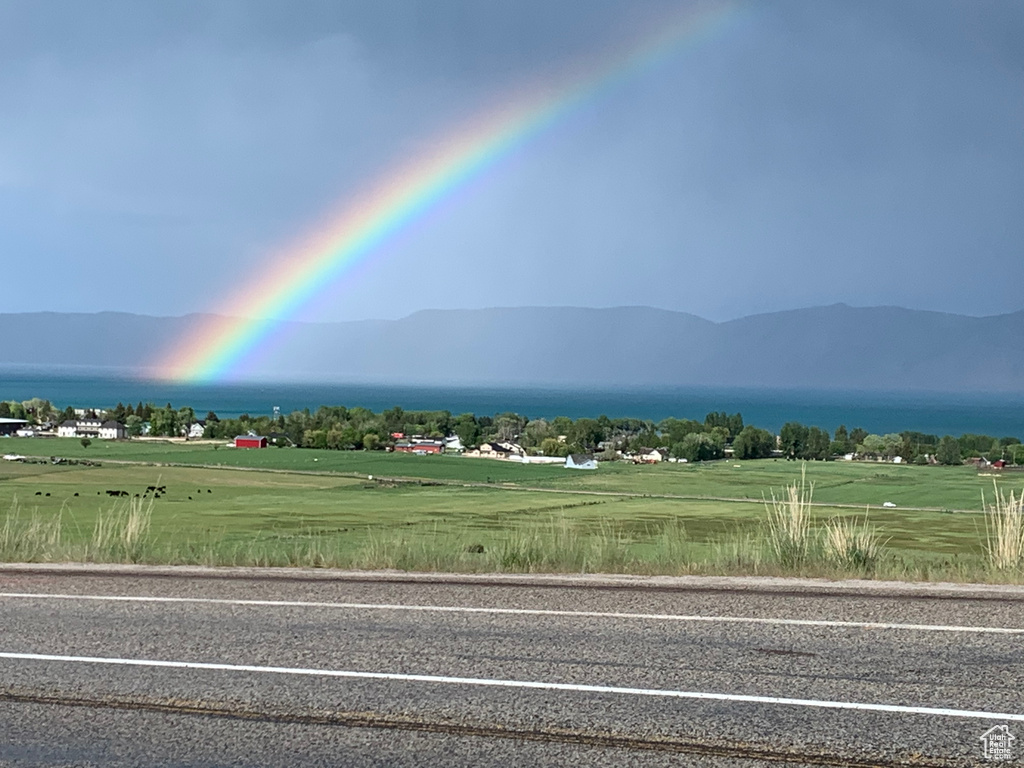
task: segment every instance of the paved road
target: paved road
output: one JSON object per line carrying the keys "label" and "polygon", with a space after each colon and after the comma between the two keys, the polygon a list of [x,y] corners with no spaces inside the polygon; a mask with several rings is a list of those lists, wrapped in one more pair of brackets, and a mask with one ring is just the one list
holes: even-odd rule
{"label": "paved road", "polygon": [[0,569],[0,764],[7,765],[710,765],[984,765],[982,734],[994,727],[1017,737],[1013,758],[1024,754],[1024,590],[867,595],[777,582],[661,581],[656,588],[569,581],[480,583],[321,576],[271,579],[236,571],[231,577],[14,571]]}

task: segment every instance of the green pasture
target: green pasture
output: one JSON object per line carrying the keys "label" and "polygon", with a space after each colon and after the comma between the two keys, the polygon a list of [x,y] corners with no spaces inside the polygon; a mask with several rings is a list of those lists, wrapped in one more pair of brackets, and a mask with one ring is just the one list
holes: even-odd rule
{"label": "green pasture", "polygon": [[[397,536],[408,542],[442,540],[449,548],[493,547],[514,531],[569,523],[579,535],[601,534],[644,553],[668,530],[691,545],[690,557],[706,556],[717,544],[761,532],[765,508],[759,497],[800,478],[799,464],[766,461],[698,467],[609,465],[587,473],[548,467],[513,466],[487,460],[280,449],[229,452],[238,461],[281,459],[273,468],[319,456],[327,466],[313,473],[255,471],[251,469],[107,463],[100,466],[0,463],[0,514],[17,500],[21,514],[51,519],[59,515],[68,539],[88,538],[98,516],[119,502],[105,493],[110,489],[145,497],[147,486],[165,486],[167,492],[153,502],[152,536],[166,546],[219,546],[257,541],[287,541],[327,535],[338,552],[354,554],[373,542]],[[956,469],[819,464],[808,466],[807,479],[814,482],[816,501],[873,506],[868,515],[891,551],[919,558],[980,557],[985,531],[984,517],[978,514],[875,508],[884,499],[917,506],[951,507],[976,494],[977,500],[990,479]],[[201,447],[145,445],[151,459],[203,455]],[[473,472],[522,471],[516,487],[474,480]],[[864,516],[862,508],[815,507],[818,523],[835,516]],[[657,495],[668,493],[758,499],[754,501],[664,498]],[[134,444],[113,444],[109,455],[126,461]],[[373,481],[340,473],[357,471],[375,475]],[[440,484],[439,479],[482,483],[478,485]],[[424,479],[399,481],[379,478],[418,475]],[[90,445],[88,459],[102,458]]]}
{"label": "green pasture", "polygon": [[[799,477],[800,464],[780,460],[726,461],[703,465],[669,464],[636,466],[622,463],[603,463],[597,471],[572,471],[559,466],[530,465],[454,456],[420,456],[382,452],[340,451],[287,448],[237,449],[219,445],[134,441],[122,442],[94,440],[86,449],[75,439],[0,439],[0,452],[46,457],[53,456],[96,461],[126,461],[215,467],[277,470],[287,472],[418,479],[454,483],[475,483],[571,491],[759,500]],[[900,507],[923,507],[941,510],[982,510],[982,495],[991,500],[994,483],[1007,490],[1024,489],[1024,474],[985,476],[968,467],[926,467],[874,463],[814,462],[807,465],[808,479],[814,483],[814,500],[819,503],[879,507],[889,501]]]}

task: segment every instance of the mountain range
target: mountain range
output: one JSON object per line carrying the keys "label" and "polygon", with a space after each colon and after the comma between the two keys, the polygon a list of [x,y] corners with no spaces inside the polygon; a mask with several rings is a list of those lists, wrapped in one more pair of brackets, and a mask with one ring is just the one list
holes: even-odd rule
{"label": "mountain range", "polygon": [[[749,316],[725,322],[714,322],[686,313],[643,307],[605,308],[536,307],[420,311],[398,320],[327,323],[284,322],[245,373],[255,379],[509,386],[608,387],[715,386],[958,392],[1018,392],[1024,382],[1024,311],[995,316],[977,317],[891,307],[857,308],[838,304]],[[90,314],[42,312],[0,315],[0,364],[64,368],[82,366],[146,375],[178,339],[215,316],[158,317],[112,312]]]}

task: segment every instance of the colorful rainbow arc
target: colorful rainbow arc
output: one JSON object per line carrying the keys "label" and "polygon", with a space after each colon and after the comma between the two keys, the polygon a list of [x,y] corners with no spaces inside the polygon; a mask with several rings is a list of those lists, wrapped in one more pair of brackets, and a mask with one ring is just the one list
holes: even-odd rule
{"label": "colorful rainbow arc", "polygon": [[294,316],[298,310],[391,237],[435,208],[437,204],[566,114],[676,51],[685,42],[697,43],[737,13],[733,4],[718,3],[688,12],[657,31],[587,75],[556,86],[550,84],[473,121],[432,150],[383,177],[328,224],[282,258],[278,258],[268,274],[238,291],[216,316],[182,338],[155,366],[160,378],[178,381],[207,382],[229,378],[273,333],[283,319]]}

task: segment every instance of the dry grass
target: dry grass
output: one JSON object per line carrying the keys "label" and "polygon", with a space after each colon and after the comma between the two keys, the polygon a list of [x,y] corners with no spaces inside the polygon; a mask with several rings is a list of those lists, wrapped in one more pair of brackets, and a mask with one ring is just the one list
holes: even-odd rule
{"label": "dry grass", "polygon": [[0,528],[0,551],[8,553],[6,559],[30,561],[51,560],[61,548],[63,525],[63,508],[59,514],[48,519],[35,510],[26,516],[15,496]]}
{"label": "dry grass", "polygon": [[1018,496],[1011,491],[1008,497],[996,486],[993,506],[985,505],[987,513],[986,522],[986,553],[991,567],[998,571],[1015,571],[1024,567],[1024,491]]}
{"label": "dry grass", "polygon": [[86,545],[85,560],[99,560],[112,558],[116,561],[129,562],[140,562],[147,548],[153,507],[153,497],[134,497],[121,504],[116,504],[107,512],[99,514],[96,519],[91,539]]}
{"label": "dry grass", "polygon": [[36,510],[26,514],[15,497],[0,527],[0,559],[6,561],[39,562],[58,561],[143,562],[152,547],[149,534],[153,499],[134,498],[116,503],[109,510],[98,513],[91,537],[83,542],[71,542],[65,537],[64,510],[53,516],[43,516]]}
{"label": "dry grass", "polygon": [[883,545],[877,528],[869,523],[867,511],[862,519],[850,518],[833,518],[826,523],[823,533],[823,551],[826,558],[842,568],[867,571],[873,570],[878,563],[883,551]]}
{"label": "dry grass", "polygon": [[784,496],[780,499],[771,490],[771,501],[764,500],[767,516],[767,536],[770,549],[781,565],[788,567],[799,567],[807,561],[813,544],[812,519],[813,484],[806,481],[806,466],[801,470],[801,480],[786,487]]}

